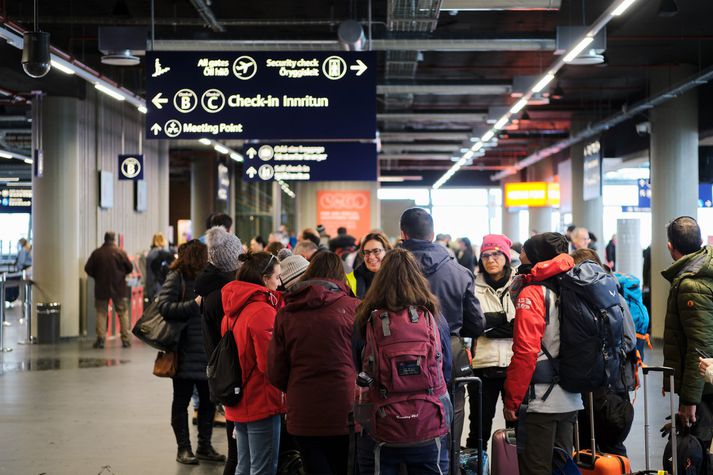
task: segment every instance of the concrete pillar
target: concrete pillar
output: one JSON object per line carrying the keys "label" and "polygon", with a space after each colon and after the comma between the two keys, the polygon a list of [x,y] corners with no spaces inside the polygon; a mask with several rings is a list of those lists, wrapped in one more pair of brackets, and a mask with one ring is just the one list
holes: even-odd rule
{"label": "concrete pillar", "polygon": [[217,189],[217,164],[214,157],[206,156],[202,156],[195,159],[191,162],[191,212],[192,234],[193,238],[197,238],[205,232],[206,221],[209,215],[217,211],[215,208],[218,200],[216,199]]}
{"label": "concrete pillar", "polygon": [[61,303],[60,335],[70,336],[79,334],[80,296],[80,283],[85,257],[80,255],[80,248],[85,236],[80,235],[85,224],[81,218],[83,210],[89,206],[84,200],[85,190],[89,183],[96,183],[95,179],[82,175],[80,132],[83,122],[80,116],[80,104],[77,99],[58,97],[33,98],[33,115],[41,119],[39,124],[33,123],[33,127],[39,127],[43,150],[43,168],[41,177],[32,176],[33,200],[32,212],[33,234],[33,278],[35,285],[33,290],[34,310],[36,316],[36,303],[53,302]]}
{"label": "concrete pillar", "polygon": [[[586,142],[580,142],[570,147],[571,165],[571,175],[572,205],[573,223],[578,226],[582,226],[586,228],[597,237],[597,251],[603,262],[605,257],[605,248],[608,241],[611,236],[603,236],[603,204],[601,196],[585,201],[583,197],[584,157],[583,152]],[[575,118],[572,123],[571,133],[576,133],[587,126],[588,118]]]}
{"label": "concrete pillar", "polygon": [[[673,263],[667,248],[666,224],[674,218],[683,215],[696,217],[698,197],[698,104],[697,91],[694,89],[684,95],[655,108],[650,111],[651,130],[650,141],[652,204],[652,224],[653,228],[651,254],[652,258],[651,275],[652,321],[652,332],[655,337],[663,336],[665,314],[669,284],[659,273]],[[652,71],[651,92],[656,93],[694,74],[696,70],[688,66]]]}
{"label": "concrete pillar", "polygon": [[617,226],[616,261],[616,268],[617,272],[629,274],[636,276],[641,282],[643,278],[643,257],[640,237],[641,225],[639,219],[617,219]]}
{"label": "concrete pillar", "polygon": [[[539,233],[552,231],[552,207],[529,207],[529,230],[535,230]],[[551,159],[545,159],[527,168],[527,182],[551,182],[554,175]]]}

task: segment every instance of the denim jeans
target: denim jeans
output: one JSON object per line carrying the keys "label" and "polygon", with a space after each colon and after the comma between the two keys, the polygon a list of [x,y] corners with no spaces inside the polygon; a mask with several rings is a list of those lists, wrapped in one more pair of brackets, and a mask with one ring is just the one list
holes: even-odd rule
{"label": "denim jeans", "polygon": [[238,463],[235,475],[274,475],[277,470],[279,450],[281,419],[280,414],[260,420],[247,423],[235,423]]}
{"label": "denim jeans", "polygon": [[439,441],[439,445],[434,442],[425,446],[411,447],[381,447],[379,452],[380,466],[377,471],[375,460],[375,452],[376,444],[370,436],[365,433],[357,436],[357,456],[360,474],[399,475],[400,465],[406,465],[408,475],[444,475],[449,473],[449,456],[448,435],[444,436]]}

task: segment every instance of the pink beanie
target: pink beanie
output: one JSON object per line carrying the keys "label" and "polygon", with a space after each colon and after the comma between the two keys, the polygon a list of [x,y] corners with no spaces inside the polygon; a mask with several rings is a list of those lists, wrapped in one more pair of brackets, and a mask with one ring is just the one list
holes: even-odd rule
{"label": "pink beanie", "polygon": [[488,251],[498,251],[502,252],[505,256],[508,262],[510,262],[510,247],[512,244],[511,240],[505,235],[495,234],[491,234],[484,236],[482,244],[480,250],[481,254]]}

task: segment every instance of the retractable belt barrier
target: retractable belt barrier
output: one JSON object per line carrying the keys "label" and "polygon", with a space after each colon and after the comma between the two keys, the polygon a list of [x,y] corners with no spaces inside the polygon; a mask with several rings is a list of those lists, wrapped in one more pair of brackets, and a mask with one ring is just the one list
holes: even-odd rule
{"label": "retractable belt barrier", "polygon": [[14,348],[5,346],[5,328],[12,324],[6,321],[6,314],[5,305],[6,293],[8,288],[19,288],[21,303],[22,301],[22,314],[19,323],[26,325],[26,338],[17,342],[20,344],[32,344],[36,340],[32,337],[31,330],[31,319],[32,289],[33,281],[27,277],[27,272],[23,270],[22,272],[6,273],[0,273],[0,352],[9,352]]}

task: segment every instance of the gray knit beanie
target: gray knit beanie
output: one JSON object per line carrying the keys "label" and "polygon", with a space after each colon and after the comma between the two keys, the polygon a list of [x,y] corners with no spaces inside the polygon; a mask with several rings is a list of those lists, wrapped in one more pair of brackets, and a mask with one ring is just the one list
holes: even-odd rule
{"label": "gray knit beanie", "polygon": [[297,283],[299,279],[309,266],[309,261],[302,256],[298,255],[292,255],[281,261],[281,274],[280,278],[285,288],[288,289],[292,286]]}
{"label": "gray knit beanie", "polygon": [[228,272],[235,271],[239,266],[239,256],[243,251],[242,243],[236,235],[227,232],[223,226],[216,226],[206,232],[206,240],[208,255],[208,261],[212,264],[219,270],[223,272]]}

